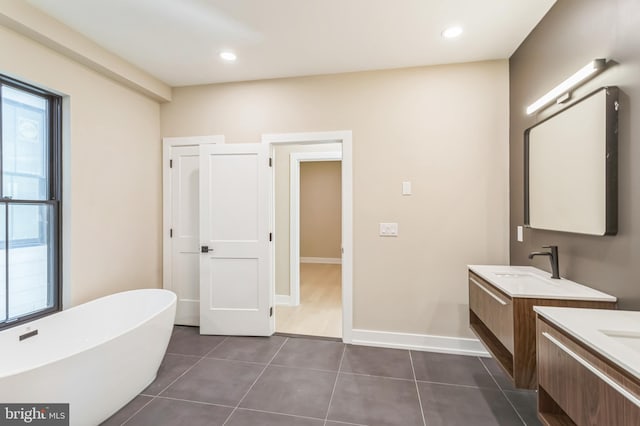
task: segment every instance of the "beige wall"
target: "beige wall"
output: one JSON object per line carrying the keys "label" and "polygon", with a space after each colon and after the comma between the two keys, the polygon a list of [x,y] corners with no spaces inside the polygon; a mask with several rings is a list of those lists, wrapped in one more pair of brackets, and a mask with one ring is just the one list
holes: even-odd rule
{"label": "beige wall", "polygon": [[275,279],[276,295],[290,295],[290,157],[292,153],[315,152],[341,152],[341,145],[333,143],[324,144],[287,144],[275,146],[273,151],[275,183],[275,236],[274,240],[275,248]]}
{"label": "beige wall", "polygon": [[[173,102],[161,106],[162,136],[183,136],[209,134],[225,134],[227,143],[259,141],[262,133],[353,130],[354,222],[354,328],[448,336],[469,336],[466,264],[508,263],[508,67],[506,60],[372,72],[178,88],[173,91]],[[398,238],[378,237],[378,222],[399,222]],[[405,179],[413,182],[413,196],[401,196],[401,183]]]}
{"label": "beige wall", "polygon": [[111,80],[27,38],[0,26],[0,72],[66,95],[64,115],[66,138],[63,150],[64,166],[64,283],[67,301],[74,305],[101,296],[124,290],[148,287],[161,287],[161,178],[160,113],[158,103]]}
{"label": "beige wall", "polygon": [[300,162],[300,257],[341,258],[341,161],[336,161]]}

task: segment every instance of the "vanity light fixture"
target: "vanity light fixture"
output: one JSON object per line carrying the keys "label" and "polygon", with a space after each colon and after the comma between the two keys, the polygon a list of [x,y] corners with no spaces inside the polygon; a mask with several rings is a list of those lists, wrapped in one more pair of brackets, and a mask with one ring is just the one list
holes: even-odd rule
{"label": "vanity light fixture", "polygon": [[222,51],[219,55],[221,59],[222,59],[227,62],[232,62],[236,61],[237,57],[236,54],[230,51]]}
{"label": "vanity light fixture", "polygon": [[446,29],[441,33],[442,37],[448,39],[456,38],[462,34],[463,30],[460,26],[454,26]]}
{"label": "vanity light fixture", "polygon": [[594,59],[574,74],[564,81],[552,89],[532,104],[527,107],[526,112],[529,115],[541,109],[551,103],[562,98],[564,100],[568,99],[568,92],[600,70],[604,69],[606,63],[606,59]]}

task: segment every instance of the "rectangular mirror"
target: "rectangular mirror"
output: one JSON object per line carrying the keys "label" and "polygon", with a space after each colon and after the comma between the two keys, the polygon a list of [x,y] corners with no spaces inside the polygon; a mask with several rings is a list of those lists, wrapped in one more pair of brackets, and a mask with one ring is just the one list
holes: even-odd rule
{"label": "rectangular mirror", "polygon": [[532,228],[595,235],[611,235],[617,233],[617,153],[618,87],[605,87],[598,90],[557,113],[525,130],[525,225]]}

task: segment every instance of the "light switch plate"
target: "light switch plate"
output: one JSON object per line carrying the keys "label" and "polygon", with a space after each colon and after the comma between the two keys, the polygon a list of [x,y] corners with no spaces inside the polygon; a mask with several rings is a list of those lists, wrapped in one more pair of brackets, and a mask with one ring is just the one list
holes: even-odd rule
{"label": "light switch plate", "polygon": [[382,236],[390,237],[394,237],[398,236],[398,223],[379,223],[379,235]]}
{"label": "light switch plate", "polygon": [[402,184],[402,195],[411,195],[412,193],[411,182],[409,181],[403,181]]}
{"label": "light switch plate", "polygon": [[523,226],[517,226],[517,241],[519,242],[523,242]]}

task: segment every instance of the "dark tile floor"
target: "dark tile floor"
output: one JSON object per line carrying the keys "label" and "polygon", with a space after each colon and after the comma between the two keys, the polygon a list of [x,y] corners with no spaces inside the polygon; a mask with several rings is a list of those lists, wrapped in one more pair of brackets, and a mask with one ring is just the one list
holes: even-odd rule
{"label": "dark tile floor", "polygon": [[268,338],[200,336],[197,328],[177,326],[174,330],[168,350],[155,381],[138,396],[103,424],[107,426],[118,425],[186,425],[266,426],[413,425],[479,426],[490,425],[539,425],[535,411],[536,393],[514,389],[493,359],[402,350],[345,345],[339,342],[308,338],[275,336]]}

